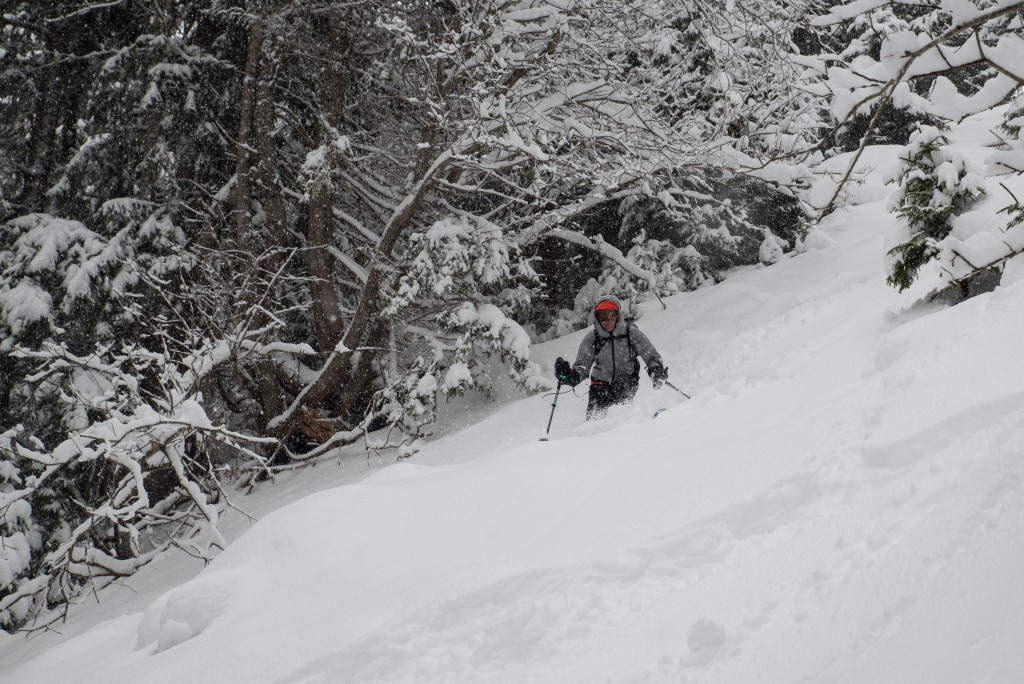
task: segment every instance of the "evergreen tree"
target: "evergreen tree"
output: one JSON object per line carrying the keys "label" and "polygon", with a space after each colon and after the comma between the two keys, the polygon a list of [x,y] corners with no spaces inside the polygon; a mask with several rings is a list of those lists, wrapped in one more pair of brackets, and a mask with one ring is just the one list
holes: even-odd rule
{"label": "evergreen tree", "polygon": [[[230,68],[200,45],[218,35],[193,3],[164,3],[157,9],[131,3],[97,4],[28,3],[3,19],[13,50],[5,53],[24,73],[6,81],[15,115],[37,111],[21,124],[26,135],[4,137],[4,155],[24,161],[2,178],[13,199],[0,242],[0,365],[0,402],[7,431],[0,445],[5,465],[0,492],[0,518],[11,516],[3,533],[19,553],[0,564],[0,626],[13,630],[45,607],[70,601],[88,581],[106,581],[132,572],[156,552],[145,530],[168,514],[186,523],[192,516],[185,501],[199,506],[206,524],[214,480],[197,485],[213,468],[200,449],[182,456],[185,442],[200,444],[198,433],[211,427],[201,408],[194,404],[187,421],[176,415],[198,391],[193,353],[202,346],[195,324],[181,325],[192,294],[187,284],[198,258],[190,249],[202,231],[203,184],[217,176],[217,151],[224,148],[217,117],[230,94],[220,89]],[[162,432],[169,442],[153,449],[153,437]],[[161,430],[164,421],[178,426]]]}
{"label": "evergreen tree", "polygon": [[902,291],[915,281],[922,266],[936,257],[940,250],[939,244],[951,231],[953,217],[966,209],[983,190],[982,177],[971,170],[961,156],[947,149],[949,142],[935,127],[922,126],[912,139],[901,158],[902,164],[896,175],[897,190],[890,200],[890,206],[899,218],[897,233],[889,237],[888,283]]}

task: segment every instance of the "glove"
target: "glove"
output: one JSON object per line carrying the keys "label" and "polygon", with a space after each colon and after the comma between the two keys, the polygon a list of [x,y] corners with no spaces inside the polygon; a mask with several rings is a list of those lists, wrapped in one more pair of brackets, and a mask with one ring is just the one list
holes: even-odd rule
{"label": "glove", "polygon": [[580,373],[575,369],[573,369],[565,359],[558,357],[555,362],[555,376],[561,383],[573,386],[577,385],[580,381]]}
{"label": "glove", "polygon": [[668,380],[668,369],[661,364],[653,364],[648,366],[648,373],[652,381],[653,389],[660,389],[663,384]]}

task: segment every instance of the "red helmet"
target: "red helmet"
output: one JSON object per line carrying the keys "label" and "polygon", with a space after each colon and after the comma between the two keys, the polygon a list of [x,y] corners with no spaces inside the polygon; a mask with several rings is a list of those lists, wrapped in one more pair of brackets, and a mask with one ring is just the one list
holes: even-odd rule
{"label": "red helmet", "polygon": [[595,306],[595,311],[601,311],[605,310],[618,311],[618,306],[613,302],[609,300],[603,300]]}

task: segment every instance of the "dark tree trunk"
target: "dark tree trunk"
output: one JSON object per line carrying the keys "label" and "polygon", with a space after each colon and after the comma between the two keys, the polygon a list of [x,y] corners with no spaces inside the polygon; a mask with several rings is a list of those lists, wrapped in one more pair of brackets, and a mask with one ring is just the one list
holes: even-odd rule
{"label": "dark tree trunk", "polygon": [[25,160],[26,177],[21,193],[16,201],[24,213],[39,212],[44,211],[46,195],[53,168],[52,152],[58,111],[54,89],[54,81],[58,79],[56,73],[46,73],[37,83],[37,89],[30,126],[28,156]]}
{"label": "dark tree trunk", "polygon": [[[334,350],[343,337],[344,325],[340,298],[334,282],[335,259],[330,249],[334,241],[334,224],[333,207],[335,196],[333,182],[328,178],[316,184],[310,197],[309,209],[308,260],[311,278],[311,297],[313,318],[317,342],[322,353]],[[342,115],[348,84],[348,74],[344,64],[340,61],[349,57],[351,45],[345,26],[333,25],[324,32],[335,58],[320,72],[318,96],[327,123],[321,127],[321,145],[330,146],[342,124]]]}
{"label": "dark tree trunk", "polygon": [[[248,288],[239,295],[244,304],[242,318],[237,322],[239,331],[261,329],[269,323],[269,317],[264,313],[268,297],[273,297],[275,286],[271,281],[283,263],[286,228],[286,217],[277,174],[277,152],[273,138],[275,105],[274,94],[274,65],[268,51],[265,30],[258,22],[250,27],[245,76],[242,90],[238,142],[237,181],[235,190],[236,208],[236,241],[250,275]],[[256,398],[262,407],[262,426],[285,409],[286,401],[273,361],[264,357],[253,363],[252,379],[256,387]],[[265,220],[259,225],[254,224],[254,217],[261,211]]]}

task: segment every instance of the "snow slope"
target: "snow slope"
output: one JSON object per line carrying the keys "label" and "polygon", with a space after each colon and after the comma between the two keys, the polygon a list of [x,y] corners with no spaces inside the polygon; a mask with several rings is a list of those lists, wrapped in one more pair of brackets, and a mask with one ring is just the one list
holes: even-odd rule
{"label": "snow slope", "polygon": [[[878,172],[869,177],[862,204],[830,217],[806,252],[766,268],[738,273],[721,285],[667,300],[668,310],[650,307],[638,323],[665,355],[672,381],[694,397],[690,401],[644,382],[636,403],[597,423],[582,423],[586,396],[561,395],[548,442],[539,442],[551,409],[550,396],[508,403],[468,428],[437,440],[409,462],[368,470],[364,460],[325,464],[239,503],[260,515],[255,526],[234,514],[231,546],[201,573],[192,560],[170,555],[72,614],[65,634],[0,639],[0,680],[5,684],[52,682],[145,683],[497,682],[900,683],[1023,682],[1024,674],[1024,368],[1016,355],[1024,335],[1024,278],[951,308],[916,302],[929,284],[900,295],[883,283],[883,233],[889,224]],[[583,332],[535,348],[543,363],[574,354]]]}

